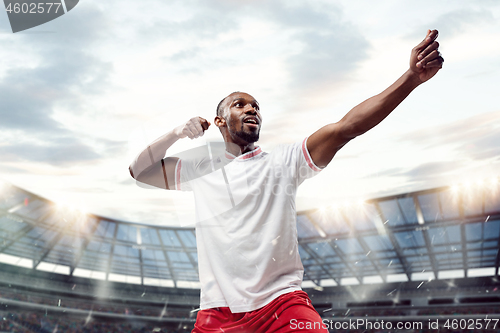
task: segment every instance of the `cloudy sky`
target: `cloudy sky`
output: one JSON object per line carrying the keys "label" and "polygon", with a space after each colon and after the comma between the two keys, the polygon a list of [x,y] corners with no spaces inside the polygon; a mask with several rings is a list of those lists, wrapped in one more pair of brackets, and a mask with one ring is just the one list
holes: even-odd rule
{"label": "cloudy sky", "polygon": [[[12,34],[6,12],[0,14],[0,179],[56,201],[95,213],[124,220],[149,223],[184,224],[184,215],[193,207],[190,194],[138,188],[129,176],[127,168],[134,156],[152,140],[193,116],[201,116],[213,121],[216,104],[226,95],[236,90],[250,92],[260,103],[264,121],[259,145],[269,152],[278,144],[301,140],[325,124],[337,121],[354,106],[384,89],[406,71],[411,48],[424,39],[427,29],[439,29],[440,49],[445,59],[444,69],[429,82],[419,87],[378,127],[349,143],[320,175],[302,185],[298,197],[299,210],[347,200],[365,199],[497,176],[500,164],[500,104],[497,99],[500,73],[500,2],[496,0],[394,1],[309,0],[305,1],[165,0],[82,0],[71,12],[51,22],[20,33]],[[202,139],[179,141],[169,152],[174,153],[220,138],[219,131],[212,126]]]}

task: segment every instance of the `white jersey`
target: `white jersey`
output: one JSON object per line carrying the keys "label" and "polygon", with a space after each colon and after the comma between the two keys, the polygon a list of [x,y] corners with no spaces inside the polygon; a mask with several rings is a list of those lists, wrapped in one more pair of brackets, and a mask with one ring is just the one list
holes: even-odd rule
{"label": "white jersey", "polygon": [[306,147],[307,138],[295,144],[279,146],[270,153],[263,152],[259,147],[248,153],[235,157],[226,152],[223,156],[210,156],[179,159],[176,168],[176,190],[194,191],[196,214],[196,237],[197,241],[199,273],[201,285],[201,309],[220,307],[229,307],[233,313],[253,311],[264,306],[280,295],[300,289],[303,275],[303,268],[298,249],[295,200],[297,188],[304,180],[317,174],[320,170],[313,162]]}

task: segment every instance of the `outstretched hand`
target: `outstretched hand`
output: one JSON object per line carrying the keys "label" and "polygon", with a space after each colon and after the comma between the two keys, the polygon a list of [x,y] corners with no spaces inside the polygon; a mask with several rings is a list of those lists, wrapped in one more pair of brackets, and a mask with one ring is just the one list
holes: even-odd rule
{"label": "outstretched hand", "polygon": [[428,30],[426,37],[422,42],[412,49],[410,60],[410,70],[417,75],[422,83],[425,82],[434,76],[442,67],[444,60],[439,51],[438,52],[439,43],[435,40],[438,36],[438,30]]}
{"label": "outstretched hand", "polygon": [[205,119],[200,117],[194,117],[189,120],[185,123],[179,126],[174,129],[174,133],[179,137],[177,138],[182,138],[189,137],[190,139],[194,139],[203,136],[204,132],[208,129],[211,123]]}

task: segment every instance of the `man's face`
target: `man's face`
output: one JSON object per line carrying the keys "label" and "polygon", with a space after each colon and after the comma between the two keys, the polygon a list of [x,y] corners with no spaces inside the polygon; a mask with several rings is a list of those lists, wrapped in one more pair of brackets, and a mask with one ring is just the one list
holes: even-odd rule
{"label": "man's face", "polygon": [[236,143],[252,143],[258,141],[262,120],[258,103],[251,95],[244,93],[233,93],[226,98],[226,105],[224,115],[226,121],[229,134]]}

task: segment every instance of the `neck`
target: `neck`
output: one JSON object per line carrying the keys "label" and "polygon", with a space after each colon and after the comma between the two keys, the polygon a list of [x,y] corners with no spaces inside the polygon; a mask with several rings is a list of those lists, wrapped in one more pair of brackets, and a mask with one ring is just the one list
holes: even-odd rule
{"label": "neck", "polygon": [[254,143],[243,144],[239,144],[232,142],[225,141],[226,150],[234,156],[238,156],[254,150],[256,148],[255,147]]}

